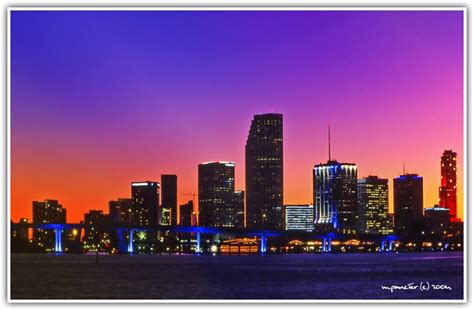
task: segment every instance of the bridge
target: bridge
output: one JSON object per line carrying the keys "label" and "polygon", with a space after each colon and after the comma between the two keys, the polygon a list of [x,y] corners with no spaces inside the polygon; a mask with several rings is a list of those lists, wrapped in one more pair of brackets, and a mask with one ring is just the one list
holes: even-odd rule
{"label": "bridge", "polygon": [[[314,240],[322,240],[322,252],[331,252],[331,244],[333,240],[337,240],[341,241],[346,240],[356,239],[364,241],[371,241],[379,243],[381,251],[392,251],[394,241],[403,239],[401,236],[393,235],[375,235],[361,234],[355,235],[332,232],[287,231],[285,230],[270,230],[250,228],[216,227],[168,225],[159,225],[143,227],[113,224],[93,226],[95,228],[110,231],[116,231],[118,236],[119,242],[124,242],[123,231],[128,232],[129,237],[128,240],[127,252],[132,254],[134,250],[134,241],[133,234],[138,231],[155,232],[188,233],[192,233],[196,235],[196,253],[201,253],[201,234],[215,235],[220,234],[256,237],[260,239],[259,249],[262,254],[267,252],[267,237],[279,237],[298,238],[302,237]],[[62,231],[67,230],[78,229],[80,236],[82,229],[90,227],[83,223],[11,223],[11,229],[35,229],[50,230],[54,231],[55,241],[54,251],[57,253],[63,252],[62,239]]]}

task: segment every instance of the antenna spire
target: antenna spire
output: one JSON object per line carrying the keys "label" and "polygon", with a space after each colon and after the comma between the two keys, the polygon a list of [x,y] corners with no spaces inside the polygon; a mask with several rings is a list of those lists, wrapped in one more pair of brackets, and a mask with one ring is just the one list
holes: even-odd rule
{"label": "antenna spire", "polygon": [[328,149],[329,161],[331,161],[331,145],[330,130],[330,125],[328,125]]}
{"label": "antenna spire", "polygon": [[403,175],[405,175],[406,174],[405,161],[403,163]]}

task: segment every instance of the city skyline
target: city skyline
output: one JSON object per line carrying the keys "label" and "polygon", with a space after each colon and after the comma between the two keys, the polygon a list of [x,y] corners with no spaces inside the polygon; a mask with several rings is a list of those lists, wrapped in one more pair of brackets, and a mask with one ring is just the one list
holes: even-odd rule
{"label": "city skyline", "polygon": [[[185,13],[185,24],[171,12],[113,13],[99,18],[93,13],[73,13],[45,12],[48,18],[30,12],[14,12],[12,20],[12,150],[11,217],[16,222],[22,217],[31,218],[31,202],[56,198],[67,210],[67,222],[78,222],[88,210],[107,210],[109,201],[129,196],[129,182],[143,180],[159,181],[162,174],[178,174],[178,205],[188,202],[191,197],[182,193],[197,193],[197,164],[208,161],[235,161],[235,189],[245,189],[245,140],[253,114],[272,112],[284,114],[284,204],[312,204],[312,167],[327,160],[326,125],[332,124],[332,157],[341,162],[357,163],[358,178],[376,175],[389,180],[390,212],[393,212],[393,178],[402,174],[404,161],[408,172],[420,174],[424,181],[424,209],[438,204],[440,181],[440,157],[443,150],[452,149],[458,153],[458,170],[464,172],[462,81],[462,30],[462,12],[378,12],[376,16],[368,12],[306,12],[297,16],[288,11],[262,16],[257,12],[228,12],[218,15],[207,12]],[[133,27],[121,38],[110,36],[123,26],[110,27],[118,18],[125,18]],[[463,220],[463,172],[458,177],[458,215]],[[229,38],[216,35],[206,39],[199,32],[207,32],[220,24]],[[156,29],[160,26],[177,26],[174,38],[158,33]],[[198,44],[197,55],[179,54],[189,45]],[[83,36],[82,26],[95,28],[92,37]],[[276,18],[285,19],[286,30],[270,22]],[[362,41],[343,35],[352,26],[355,32]],[[142,37],[159,36],[159,43],[141,42]],[[110,55],[110,61],[94,66],[97,60],[103,61],[111,50],[123,52]],[[401,44],[405,47],[402,57],[392,50]],[[64,29],[56,29],[51,19],[64,23]],[[386,37],[376,36],[378,26],[382,26]],[[134,47],[122,50],[128,39],[135,43]],[[302,34],[300,30],[310,26],[317,30]],[[241,21],[241,30],[232,26],[235,21]],[[384,18],[390,18],[392,24],[383,23]],[[34,49],[40,43],[44,50]],[[254,29],[257,22],[262,28]]]}

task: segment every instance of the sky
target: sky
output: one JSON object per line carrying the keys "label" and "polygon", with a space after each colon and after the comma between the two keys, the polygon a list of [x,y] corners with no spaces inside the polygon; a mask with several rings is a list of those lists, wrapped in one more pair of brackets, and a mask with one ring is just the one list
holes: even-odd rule
{"label": "sky", "polygon": [[131,181],[160,180],[160,174],[178,174],[178,203],[186,203],[197,190],[198,163],[216,160],[234,161],[236,165],[236,189],[245,189],[245,144],[253,114],[282,113],[284,132],[284,204],[312,204],[312,167],[328,160],[327,127],[331,125],[331,153],[334,160],[357,163],[359,178],[375,174],[390,180],[390,210],[393,211],[393,178],[403,173],[403,162],[408,172],[422,175],[424,183],[424,207],[431,207],[438,202],[438,188],[440,184],[440,158],[445,148],[458,152],[458,214],[463,217],[463,11],[232,11],[228,12],[184,11],[13,11],[11,19],[11,218],[16,221],[23,217],[32,218],[32,200],[57,199],[66,208],[68,222],[79,222],[89,209],[108,211],[108,201],[130,196]]}

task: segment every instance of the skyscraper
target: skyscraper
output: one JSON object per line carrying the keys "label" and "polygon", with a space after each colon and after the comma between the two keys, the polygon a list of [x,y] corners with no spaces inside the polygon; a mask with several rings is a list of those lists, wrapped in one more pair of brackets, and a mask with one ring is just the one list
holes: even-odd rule
{"label": "skyscraper", "polygon": [[415,174],[406,174],[398,177],[399,178],[394,178],[394,218],[395,230],[400,233],[417,233],[422,230],[423,214],[423,178]]}
{"label": "skyscraper", "polygon": [[254,116],[250,128],[246,144],[246,223],[247,227],[278,229],[284,229],[285,223],[283,205],[283,114],[263,114]]}
{"label": "skyscraper", "polygon": [[452,221],[458,220],[457,217],[457,160],[456,162],[457,153],[450,150],[445,150],[441,158],[441,185],[439,189],[439,206],[449,209],[450,219]]}
{"label": "skyscraper", "polygon": [[[177,225],[178,218],[177,197],[177,175],[161,175],[161,191],[162,199],[161,206],[163,214],[163,225]],[[169,214],[168,217],[164,215]]]}
{"label": "skyscraper", "polygon": [[235,166],[234,162],[218,161],[220,162],[209,162],[203,163],[198,166],[198,184],[199,212],[199,226],[228,227],[234,227],[238,211],[234,202],[235,174]]}
{"label": "skyscraper", "polygon": [[287,230],[308,231],[312,231],[314,228],[314,210],[313,205],[285,205],[285,229]]}
{"label": "skyscraper", "polygon": [[158,209],[160,184],[158,182],[148,181],[143,182],[132,182],[131,185],[132,205],[131,218],[131,224],[140,227],[150,227],[159,224],[159,214]]}
{"label": "skyscraper", "polygon": [[315,214],[315,225],[322,227],[331,227],[346,233],[354,233],[357,227],[357,166],[353,163],[340,163],[334,160],[329,160],[327,163],[315,165],[313,171],[313,195]]}
{"label": "skyscraper", "polygon": [[133,199],[127,198],[118,198],[118,201],[109,201],[109,211],[110,217],[112,222],[117,224],[130,225],[131,223],[132,200]]}
{"label": "skyscraper", "polygon": [[438,204],[433,207],[424,209],[424,216],[425,224],[428,234],[442,235],[449,230],[450,220],[450,213],[448,208],[440,207]]}
{"label": "skyscraper", "polygon": [[179,225],[186,226],[191,226],[192,224],[193,205],[193,201],[189,199],[188,203],[180,205],[180,221]]}
{"label": "skyscraper", "polygon": [[392,221],[388,213],[389,212],[388,191],[388,179],[382,179],[376,176],[369,176],[369,177],[358,180],[358,214],[360,231],[363,233],[388,234],[393,232]]}
{"label": "skyscraper", "polygon": [[[32,208],[33,206],[33,224],[52,223],[66,223],[66,209],[56,200],[47,199],[42,202],[33,201]],[[53,230],[33,229],[33,238],[35,246],[42,250],[48,251],[52,251],[54,248],[55,233]]]}
{"label": "skyscraper", "polygon": [[244,209],[245,197],[245,193],[244,191],[236,190],[233,195],[233,202],[235,210],[234,227],[244,227]]}

